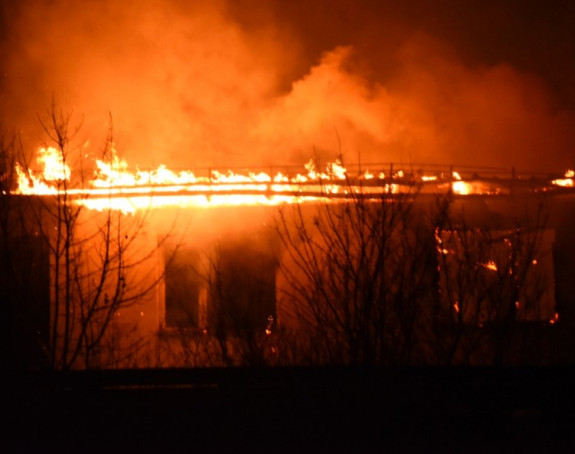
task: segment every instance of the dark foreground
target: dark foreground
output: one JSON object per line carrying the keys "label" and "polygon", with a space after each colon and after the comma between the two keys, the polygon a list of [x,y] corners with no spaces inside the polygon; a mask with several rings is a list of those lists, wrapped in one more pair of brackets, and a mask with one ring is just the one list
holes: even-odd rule
{"label": "dark foreground", "polygon": [[461,369],[299,369],[163,370],[80,373],[65,375],[36,374],[14,377],[4,389],[2,452],[100,452],[104,453],[179,452],[421,452],[575,452],[575,368]]}

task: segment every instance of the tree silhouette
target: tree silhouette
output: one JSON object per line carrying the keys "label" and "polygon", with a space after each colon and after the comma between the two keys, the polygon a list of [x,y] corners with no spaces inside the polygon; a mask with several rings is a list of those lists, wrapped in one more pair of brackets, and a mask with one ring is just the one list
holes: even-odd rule
{"label": "tree silhouette", "polygon": [[[38,238],[42,248],[36,248],[34,253],[40,254],[47,266],[36,278],[50,280],[47,284],[49,295],[49,333],[43,336],[43,347],[49,367],[60,370],[101,367],[111,367],[134,362],[133,356],[140,347],[142,340],[132,334],[137,327],[118,323],[119,313],[145,300],[160,280],[143,265],[154,255],[155,247],[142,248],[143,225],[146,219],[146,214],[129,218],[116,211],[106,210],[99,212],[86,210],[79,202],[74,190],[87,186],[86,176],[91,169],[73,142],[79,126],[72,126],[72,115],[57,108],[53,102],[42,124],[48,139],[46,145],[56,151],[59,162],[59,176],[49,181],[56,189],[54,195],[47,197],[25,197],[35,202],[18,213],[25,222],[20,230],[2,231],[5,242],[16,236],[21,237],[30,245],[30,238]],[[102,159],[109,159],[112,152],[113,137],[111,126],[101,154]],[[13,218],[17,213],[12,207],[5,207],[5,215]],[[28,266],[38,266],[28,257],[21,257],[20,261]],[[65,175],[69,167],[78,171],[69,178]],[[27,167],[20,172],[26,176],[30,175]],[[22,287],[14,281],[9,288]],[[7,201],[8,193],[3,193],[3,204]],[[14,260],[7,258],[13,262],[5,266],[14,268]]]}

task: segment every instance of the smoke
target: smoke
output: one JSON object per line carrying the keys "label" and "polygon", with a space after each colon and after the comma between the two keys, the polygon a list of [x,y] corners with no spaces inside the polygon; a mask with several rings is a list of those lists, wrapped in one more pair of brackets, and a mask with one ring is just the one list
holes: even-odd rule
{"label": "smoke", "polygon": [[544,79],[505,62],[487,62],[468,58],[443,40],[417,28],[395,25],[392,17],[382,19],[390,33],[379,46],[365,46],[367,33],[360,39],[352,33],[335,34],[334,17],[326,18],[325,37],[320,26],[311,34],[283,14],[280,5],[271,3],[257,10],[248,1],[244,10],[232,2],[135,1],[63,2],[27,1],[3,9],[2,81],[0,85],[1,123],[20,131],[26,148],[35,149],[44,137],[38,119],[50,105],[52,97],[64,110],[72,110],[83,125],[76,141],[96,151],[108,128],[108,114],[112,114],[116,147],[130,164],[149,167],[164,163],[173,168],[303,164],[315,153],[328,160],[342,153],[346,161],[489,165],[561,170],[572,165],[575,140],[575,115],[564,107],[560,108]]}
{"label": "smoke", "polygon": [[548,93],[541,80],[534,76],[522,74],[506,64],[491,66],[468,67],[455,59],[448,49],[429,36],[416,34],[396,51],[398,64],[394,73],[384,84],[372,83],[347,65],[353,54],[353,48],[342,47],[326,53],[318,65],[314,66],[306,76],[294,83],[291,92],[278,100],[260,126],[262,136],[277,142],[272,147],[287,152],[294,149],[305,150],[311,144],[334,153],[339,145],[349,161],[360,159],[372,162],[432,163],[504,166],[518,165],[538,168],[544,155],[546,165],[564,165],[572,159],[575,119],[572,113],[554,109]]}

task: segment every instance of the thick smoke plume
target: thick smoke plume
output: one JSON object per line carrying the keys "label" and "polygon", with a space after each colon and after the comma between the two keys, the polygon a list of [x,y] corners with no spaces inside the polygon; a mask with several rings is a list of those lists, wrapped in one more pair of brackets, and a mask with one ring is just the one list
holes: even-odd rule
{"label": "thick smoke plume", "polygon": [[465,57],[457,46],[399,18],[382,17],[389,34],[383,33],[381,45],[366,45],[349,34],[321,41],[321,26],[332,36],[338,36],[333,16],[307,36],[302,27],[282,15],[281,5],[270,3],[256,10],[257,2],[245,2],[244,8],[232,2],[136,1],[115,2],[27,1],[3,8],[1,106],[2,127],[17,129],[29,151],[40,145],[43,136],[38,120],[53,100],[65,110],[72,110],[84,123],[76,142],[96,151],[112,114],[117,151],[131,164],[149,168],[164,163],[173,168],[304,164],[314,153],[329,160],[342,153],[345,161],[462,164],[561,170],[574,164],[575,115],[557,100],[543,78],[503,61],[480,61]]}

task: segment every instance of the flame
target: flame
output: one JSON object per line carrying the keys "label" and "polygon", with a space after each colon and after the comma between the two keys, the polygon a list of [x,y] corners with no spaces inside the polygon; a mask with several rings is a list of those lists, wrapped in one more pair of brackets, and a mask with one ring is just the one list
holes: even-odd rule
{"label": "flame", "polygon": [[21,165],[18,162],[15,167],[19,189],[21,194],[52,195],[57,194],[58,190],[58,183],[70,180],[71,170],[65,161],[62,153],[54,147],[48,147],[46,148],[40,148],[37,154],[36,161],[43,169],[39,176],[35,175],[32,171],[26,169]]}
{"label": "flame", "polygon": [[452,183],[452,189],[453,193],[461,195],[468,195],[471,193],[471,189],[469,184],[463,181],[457,181]]}
{"label": "flame", "polygon": [[497,265],[494,261],[490,261],[482,265],[485,268],[491,271],[498,271],[498,269]]}
{"label": "flame", "polygon": [[554,185],[563,187],[567,187],[571,188],[575,187],[574,179],[575,175],[575,171],[571,169],[570,169],[565,172],[564,177],[565,178],[557,179],[553,180],[552,183]]}
{"label": "flame", "polygon": [[268,321],[265,332],[266,335],[269,336],[272,334],[272,330],[274,319],[272,315],[268,316]]}
{"label": "flame", "polygon": [[[79,197],[75,202],[93,210],[113,209],[132,214],[138,210],[171,206],[190,207],[253,205],[276,205],[302,202],[304,193],[306,201],[317,200],[325,194],[341,194],[347,170],[339,160],[327,164],[325,171],[320,171],[312,159],[305,165],[306,173],[289,177],[280,171],[273,175],[264,172],[240,174],[229,171],[210,170],[206,175],[198,176],[192,171],[175,172],[162,165],[152,170],[141,170],[131,171],[126,161],[119,158],[113,148],[108,162],[95,160],[95,175],[88,188],[66,188],[67,193]],[[19,164],[16,165],[18,188],[15,193],[27,195],[56,195],[60,189],[57,184],[70,179],[71,171],[56,148],[41,148],[38,153],[37,163],[44,169],[37,173]]]}
{"label": "flame", "polygon": [[65,162],[63,153],[53,147],[40,148],[37,158],[37,162],[44,166],[43,177],[46,181],[61,181],[70,179],[71,171],[69,167]]}
{"label": "flame", "polygon": [[468,183],[463,181],[459,173],[455,171],[451,173],[454,180],[451,185],[452,191],[455,194],[464,195],[468,195],[472,193],[472,186]]}
{"label": "flame", "polygon": [[[479,194],[484,195],[493,195],[507,193],[510,191],[502,187],[498,187],[481,181],[465,181],[457,171],[452,171],[452,177],[451,190],[454,194],[461,195],[475,195]],[[434,181],[437,179],[432,179],[427,176],[421,177],[427,181]]]}
{"label": "flame", "polygon": [[[249,205],[279,205],[321,200],[339,201],[349,199],[353,193],[361,193],[365,196],[407,193],[416,185],[422,189],[425,184],[437,193],[448,187],[455,195],[506,193],[504,188],[479,181],[464,180],[458,171],[450,171],[450,179],[442,172],[435,174],[426,174],[418,170],[416,174],[400,169],[394,171],[392,164],[389,172],[365,170],[351,174],[338,158],[321,169],[313,159],[304,165],[305,172],[298,173],[277,171],[273,173],[247,171],[242,173],[206,169],[194,172],[187,170],[175,172],[163,165],[151,170],[131,170],[125,160],[119,158],[113,148],[107,160],[95,160],[94,176],[86,187],[73,187],[69,184],[72,173],[63,153],[54,147],[39,148],[36,163],[41,170],[35,171],[19,164],[15,166],[18,188],[14,193],[28,195],[56,195],[63,191],[74,197],[74,202],[93,210],[117,210],[127,213],[133,213],[139,210],[172,206],[187,207],[203,207]],[[573,186],[574,170],[565,172],[565,179],[552,181],[553,185]],[[487,269],[494,269],[492,265],[486,264]]]}

